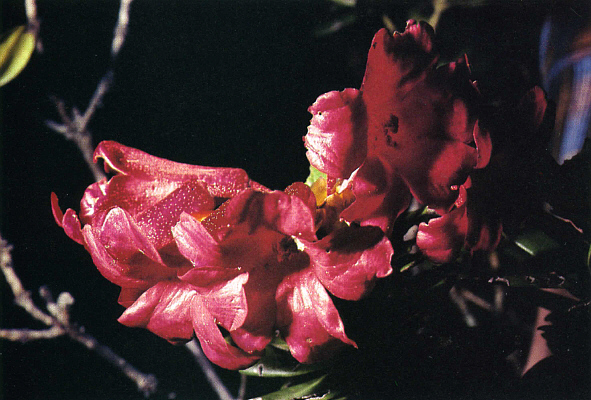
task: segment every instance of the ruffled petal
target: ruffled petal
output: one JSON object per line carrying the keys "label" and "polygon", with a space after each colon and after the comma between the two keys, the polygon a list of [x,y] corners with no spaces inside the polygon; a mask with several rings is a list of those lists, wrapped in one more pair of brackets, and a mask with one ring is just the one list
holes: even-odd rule
{"label": "ruffled petal", "polygon": [[[413,92],[417,83],[424,80],[428,72],[434,68],[437,60],[437,55],[433,49],[432,40],[433,30],[427,23],[418,24],[411,20],[407,25],[405,32],[401,34],[397,32],[392,36],[385,28],[378,31],[374,37],[368,56],[365,74],[361,88],[363,100],[367,111],[369,150],[370,154],[373,147],[387,145],[386,139],[397,133],[400,115],[396,112],[404,102],[408,101],[408,95],[416,96]],[[422,114],[422,109],[415,107],[413,111]],[[427,99],[422,99],[424,104]],[[390,135],[387,134],[390,127]]]}
{"label": "ruffled petal", "polygon": [[313,116],[310,123],[307,134],[304,138],[305,145],[308,150],[306,154],[311,164],[319,170],[331,176],[345,178],[349,176],[354,170],[360,166],[366,155],[367,141],[367,124],[364,106],[358,90],[354,89],[346,89],[341,92],[333,91],[320,96],[308,110]]}
{"label": "ruffled petal", "polygon": [[84,245],[84,240],[81,229],[81,224],[79,219],[74,210],[70,209],[67,209],[65,215],[61,210],[58,203],[58,199],[56,194],[52,192],[51,195],[51,200],[52,212],[55,220],[58,225],[63,228],[68,237],[80,244]]}
{"label": "ruffled petal", "polygon": [[348,344],[356,347],[356,343],[346,336],[343,323],[336,308],[325,289],[310,269],[305,269],[288,275],[281,283],[278,288],[276,297],[277,301],[277,323],[284,336],[292,354],[299,362],[306,363],[314,362],[324,358],[329,355],[342,344]]}
{"label": "ruffled petal", "polygon": [[180,276],[180,280],[199,286],[207,286],[217,282],[232,278],[240,273],[239,265],[235,263],[227,265],[224,260],[221,247],[202,224],[190,215],[183,212],[177,225],[172,228],[173,235],[177,245],[178,249],[183,256],[190,261],[193,267],[184,274]]}
{"label": "ruffled petal", "polygon": [[261,357],[256,354],[248,354],[236,347],[227,343],[214,320],[207,307],[204,305],[202,297],[198,297],[192,304],[190,309],[193,322],[193,328],[197,337],[199,340],[204,353],[208,359],[222,368],[231,369],[238,369],[246,367]]}
{"label": "ruffled petal", "polygon": [[[229,282],[211,289],[208,293],[199,293],[195,287],[189,284],[181,282],[160,282],[143,293],[136,302],[127,309],[119,319],[120,323],[132,327],[143,327],[172,342],[181,342],[191,340],[194,331],[200,342],[204,352],[211,361],[225,368],[234,369],[245,367],[258,359],[258,355],[249,355],[226,342],[216,323],[231,325],[240,323],[241,317],[236,318],[236,315],[244,314],[245,310],[240,307],[228,313],[232,306],[221,304],[226,300],[232,300],[248,277],[240,276]],[[223,317],[235,314],[227,320]],[[224,312],[220,312],[220,307],[224,308]]]}
{"label": "ruffled petal", "polygon": [[164,281],[158,283],[144,292],[117,320],[128,327],[142,327],[172,342],[189,341],[193,336],[193,316],[191,312],[194,302],[198,301],[198,294],[191,285],[185,283]]}
{"label": "ruffled petal", "polygon": [[428,258],[437,263],[444,263],[452,261],[457,256],[464,245],[468,229],[468,219],[465,206],[461,206],[443,216],[431,219],[428,223],[421,223],[417,234],[416,243],[419,248]]}
{"label": "ruffled petal", "polygon": [[98,233],[98,239],[112,257],[121,262],[128,262],[140,254],[145,256],[157,263],[164,264],[157,250],[149,237],[145,235],[128,212],[120,208],[113,208],[107,213],[100,226],[94,226],[93,229]]}
{"label": "ruffled petal", "polygon": [[315,231],[314,216],[312,211],[304,201],[296,196],[292,196],[280,191],[274,191],[270,193],[264,193],[251,190],[246,190],[227,202],[226,215],[231,224],[248,224],[250,234],[260,227],[264,227],[285,235],[300,237],[312,241],[315,237]]}
{"label": "ruffled petal", "polygon": [[233,331],[243,325],[248,313],[248,309],[245,292],[243,287],[249,279],[249,273],[243,273],[233,278],[209,287],[195,287],[197,291],[202,299],[202,303],[206,306],[210,314],[214,317],[215,321],[229,331]]}
{"label": "ruffled petal", "polygon": [[146,289],[154,283],[162,280],[166,280],[176,276],[176,270],[165,266],[152,260],[142,253],[138,251],[124,261],[114,258],[106,249],[104,243],[97,237],[101,234],[88,225],[82,230],[87,249],[91,255],[94,263],[101,274],[110,281],[124,288],[131,288]]}
{"label": "ruffled petal", "polygon": [[112,141],[103,141],[97,147],[94,154],[95,161],[99,158],[105,159],[105,170],[117,172],[121,174],[151,181],[168,181],[183,182],[194,180],[201,182],[212,196],[229,198],[234,196],[240,191],[250,186],[251,181],[244,170],[236,168],[220,168],[197,166],[179,163],[153,156],[139,150],[125,146]]}
{"label": "ruffled petal", "polygon": [[363,225],[371,225],[379,227],[385,232],[389,232],[395,219],[407,208],[411,201],[411,197],[405,183],[393,171],[389,170],[389,166],[377,158],[372,158],[365,161],[364,165],[356,172],[351,180],[352,189],[356,200],[340,214],[342,218],[350,222],[357,222]]}
{"label": "ruffled petal", "polygon": [[276,319],[276,306],[275,295],[278,284],[284,272],[278,268],[259,268],[253,270],[249,275],[249,280],[244,287],[248,306],[248,315],[243,325],[236,330],[231,332],[232,339],[239,347],[248,352],[258,351],[262,351],[271,340],[274,333],[274,327]]}
{"label": "ruffled petal", "polygon": [[173,241],[172,228],[179,220],[181,213],[202,213],[206,211],[213,210],[215,205],[214,200],[198,181],[188,181],[152,207],[135,216],[135,220],[142,231],[149,239],[154,246],[159,249]]}
{"label": "ruffled petal", "polygon": [[346,300],[358,300],[373,288],[375,279],[385,277],[392,273],[391,259],[394,252],[390,242],[379,228],[372,226],[358,227],[348,226],[338,230],[319,242],[313,243],[304,242],[305,250],[310,256],[312,266],[319,280],[333,295]]}
{"label": "ruffled petal", "polygon": [[295,182],[287,187],[284,191],[286,194],[300,198],[310,209],[312,213],[315,213],[317,205],[315,195],[309,186],[302,182]]}

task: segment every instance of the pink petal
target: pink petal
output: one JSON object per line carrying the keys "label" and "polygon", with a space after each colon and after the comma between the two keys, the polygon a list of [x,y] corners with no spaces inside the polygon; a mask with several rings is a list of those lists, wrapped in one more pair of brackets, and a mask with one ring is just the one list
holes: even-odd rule
{"label": "pink petal", "polygon": [[79,219],[74,210],[70,209],[66,210],[66,214],[63,214],[60,208],[58,203],[58,199],[56,194],[52,192],[51,196],[51,200],[52,212],[55,220],[58,225],[63,228],[68,237],[80,244],[84,245],[84,240],[81,229],[81,224]]}
{"label": "pink petal", "polygon": [[201,222],[200,222],[184,212],[180,217],[180,221],[172,230],[178,249],[183,256],[190,261],[193,267],[180,277],[181,280],[199,286],[206,286],[235,276],[240,273],[239,265],[235,265],[234,263],[226,264],[222,252],[222,248],[219,244],[210,234]]}
{"label": "pink petal", "polygon": [[251,181],[244,170],[235,168],[220,168],[197,166],[179,163],[156,157],[136,149],[124,146],[112,141],[103,141],[97,147],[94,154],[94,159],[103,158],[105,162],[105,170],[110,171],[115,171],[121,174],[147,180],[183,182],[194,180],[202,182],[212,196],[229,198],[234,196],[240,191],[250,186]]}
{"label": "pink petal", "polygon": [[[194,286],[180,282],[159,282],[140,296],[138,300],[123,313],[118,321],[127,326],[147,328],[154,333],[172,342],[179,342],[191,340],[194,331],[200,341],[205,354],[213,362],[225,368],[237,369],[248,365],[256,360],[258,356],[248,355],[237,348],[226,343],[215,321],[219,317],[218,302],[227,297],[236,294],[236,289],[242,286],[247,276],[240,276],[234,280],[213,289],[208,293],[217,299],[211,300],[198,293]],[[229,319],[238,321],[242,318],[233,317]],[[230,306],[223,306],[226,311]]]}
{"label": "pink petal", "polygon": [[283,272],[280,267],[274,267],[270,268],[258,268],[253,270],[249,275],[249,280],[244,287],[248,308],[248,315],[243,325],[236,330],[231,332],[232,338],[239,347],[248,352],[258,351],[262,351],[271,340],[274,333],[274,327],[276,319],[276,304],[275,295],[278,283],[282,277]]}
{"label": "pink petal", "polygon": [[390,242],[379,228],[373,226],[359,227],[349,226],[341,229],[319,242],[313,243],[304,242],[306,252],[310,255],[311,263],[318,279],[333,295],[346,300],[358,300],[373,288],[375,278],[381,278],[392,274],[391,259],[394,252]]}
{"label": "pink petal", "polygon": [[228,330],[232,331],[242,326],[247,316],[248,310],[245,292],[243,287],[249,279],[249,273],[243,273],[227,281],[216,284],[209,287],[196,287],[196,290],[202,299],[202,303],[206,306],[210,313],[214,318],[216,322]]}
{"label": "pink petal", "polygon": [[468,229],[468,218],[466,214],[466,207],[462,206],[440,217],[432,219],[426,224],[420,223],[416,239],[416,243],[419,248],[428,258],[437,263],[445,263],[453,260],[458,255],[459,251],[463,248]]}
{"label": "pink petal", "polygon": [[246,367],[256,361],[261,356],[248,354],[232,345],[228,344],[225,340],[213,318],[206,307],[203,303],[203,298],[198,298],[193,303],[190,310],[193,318],[193,328],[197,337],[199,340],[204,353],[210,361],[226,369],[238,369]]}
{"label": "pink petal", "polygon": [[413,21],[409,21],[405,32],[392,35],[385,29],[378,31],[374,37],[368,56],[365,74],[361,88],[368,115],[369,141],[373,140],[377,135],[370,133],[377,129],[381,132],[386,123],[390,120],[394,105],[399,102],[412,90],[416,83],[425,78],[426,72],[434,67],[438,56],[433,52],[432,37],[433,32],[431,27],[424,23],[417,24]]}
{"label": "pink petal", "polygon": [[122,288],[119,295],[118,299],[118,303],[124,307],[127,308],[131,306],[145,291],[145,288],[136,288],[130,287],[132,288]]}
{"label": "pink petal", "polygon": [[157,250],[149,237],[145,235],[128,212],[120,208],[113,208],[107,213],[100,226],[93,227],[98,233],[98,238],[109,254],[114,258],[122,262],[126,262],[140,254],[144,255],[157,263],[164,264]]}
{"label": "pink petal", "polygon": [[308,110],[313,116],[309,126],[307,135],[304,137],[305,145],[308,150],[306,154],[311,164],[319,170],[331,176],[346,178],[361,164],[366,154],[367,141],[366,128],[366,116],[359,90],[354,89],[346,89],[341,92],[333,91],[320,96]]}
{"label": "pink petal", "polygon": [[315,239],[315,232],[314,215],[308,206],[298,197],[289,195],[280,191],[276,191],[269,193],[263,193],[250,190],[246,190],[227,202],[227,215],[232,224],[248,224],[250,233],[254,232],[259,226],[264,226],[270,229],[288,236],[295,236],[310,240]]}
{"label": "pink petal", "polygon": [[379,227],[385,232],[389,232],[395,219],[407,208],[410,203],[411,197],[405,183],[392,171],[388,165],[377,158],[366,159],[364,164],[353,177],[351,184],[356,201],[341,213],[341,218],[351,222],[357,222],[363,225],[371,225]]}
{"label": "pink petal", "polygon": [[149,239],[152,244],[158,249],[173,241],[172,228],[179,220],[181,213],[196,213],[214,209],[214,200],[204,188],[196,181],[188,181],[152,207],[135,216],[135,220],[142,231]]}
{"label": "pink petal", "polygon": [[197,293],[192,286],[181,282],[162,281],[147,290],[119,317],[118,321],[126,326],[146,328],[157,335],[173,342],[189,341],[193,336],[193,316],[191,312],[192,306],[198,297]]}
{"label": "pink petal", "polygon": [[155,282],[176,276],[176,270],[165,266],[152,260],[139,251],[125,261],[119,260],[113,257],[107,250],[104,244],[98,239],[99,233],[89,225],[83,228],[82,233],[84,237],[87,249],[91,255],[94,263],[101,274],[110,281],[124,288],[132,288],[145,289]]}
{"label": "pink petal", "polygon": [[287,187],[284,191],[286,194],[300,198],[310,209],[314,215],[316,211],[316,198],[314,194],[311,190],[309,186],[302,182],[295,182]]}
{"label": "pink petal", "polygon": [[306,269],[287,276],[279,286],[276,294],[277,304],[277,322],[280,329],[283,333],[292,355],[300,362],[314,362],[324,358],[335,350],[342,342],[356,347],[355,342],[348,338],[344,331],[344,326],[338,312],[328,294],[320,282],[315,276],[312,270]]}

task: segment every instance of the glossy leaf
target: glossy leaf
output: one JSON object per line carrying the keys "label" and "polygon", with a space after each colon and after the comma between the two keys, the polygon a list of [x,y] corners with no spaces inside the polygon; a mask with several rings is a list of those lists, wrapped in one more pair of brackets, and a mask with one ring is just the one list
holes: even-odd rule
{"label": "glossy leaf", "polygon": [[267,347],[265,351],[265,355],[255,364],[246,369],[240,370],[240,373],[249,376],[254,376],[266,378],[282,378],[293,377],[307,374],[322,369],[324,365],[322,363],[308,364],[300,364],[295,360],[286,352],[278,351],[271,347]]}
{"label": "glossy leaf", "polygon": [[553,250],[558,248],[559,244],[554,240],[543,232],[538,230],[532,231],[521,234],[516,238],[514,239],[514,243],[520,248],[532,256],[536,256],[541,253]]}
{"label": "glossy leaf", "polygon": [[9,33],[4,35],[0,43],[0,86],[4,85],[16,77],[26,66],[35,48],[35,35],[27,29],[26,25],[22,25],[15,28]]}
{"label": "glossy leaf", "polygon": [[[314,394],[320,385],[325,379],[326,375],[320,377],[310,381],[300,384],[281,389],[281,390],[268,394],[256,399],[259,400],[289,400],[301,398]],[[316,398],[322,399],[326,398],[319,394]]]}

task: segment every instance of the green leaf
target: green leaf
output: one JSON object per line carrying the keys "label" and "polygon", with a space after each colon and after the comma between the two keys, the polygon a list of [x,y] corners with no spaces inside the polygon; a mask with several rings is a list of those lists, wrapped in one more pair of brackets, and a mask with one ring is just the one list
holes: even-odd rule
{"label": "green leaf", "polygon": [[275,336],[272,340],[270,344],[272,346],[281,350],[288,352],[290,351],[288,345],[284,339],[278,336]]}
{"label": "green leaf", "polygon": [[26,25],[22,25],[15,28],[0,39],[0,86],[4,85],[16,77],[25,67],[30,59],[35,47],[35,36],[32,32],[28,30]]}
{"label": "green leaf", "polygon": [[[256,399],[257,400],[289,400],[298,399],[315,394],[314,392],[326,378],[326,374],[316,379],[300,384],[284,388],[280,390],[263,396]],[[326,399],[330,397],[321,396],[315,397],[311,397],[313,399]],[[330,393],[326,394],[330,396]],[[310,397],[305,398],[310,399]]]}
{"label": "green leaf", "polygon": [[265,349],[265,355],[256,363],[250,367],[239,371],[242,374],[249,376],[254,376],[267,378],[290,377],[303,375],[323,369],[327,366],[321,363],[313,364],[299,364],[289,353],[279,352],[270,346]]}
{"label": "green leaf", "polygon": [[309,170],[310,168],[310,173],[305,182],[306,185],[310,186],[319,179],[321,178],[325,178],[326,180],[327,175],[314,167],[310,165]]}
{"label": "green leaf", "polygon": [[550,237],[540,230],[531,231],[521,234],[514,239],[514,243],[520,248],[532,256],[536,256],[544,252],[554,250],[560,247],[558,243]]}

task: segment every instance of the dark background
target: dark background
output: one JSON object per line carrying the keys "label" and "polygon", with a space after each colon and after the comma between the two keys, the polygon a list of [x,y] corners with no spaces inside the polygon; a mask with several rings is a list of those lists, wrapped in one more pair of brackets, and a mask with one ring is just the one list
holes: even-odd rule
{"label": "dark background", "polygon": [[[198,165],[244,167],[252,178],[277,190],[306,177],[309,171],[302,139],[310,119],[307,108],[322,93],[361,85],[366,55],[374,33],[381,27],[381,14],[387,12],[401,30],[409,12],[418,2],[359,1],[354,23],[330,35],[319,36],[314,33],[348,11],[325,1],[136,0],[132,3],[128,37],[114,65],[110,64],[109,51],[119,6],[116,0],[37,1],[44,53],[36,53],[21,75],[0,90],[1,105],[0,160],[0,226],[3,237],[14,245],[13,260],[24,286],[34,292],[44,284],[55,294],[68,290],[76,300],[71,319],[142,371],[156,374],[161,384],[155,398],[203,399],[216,398],[185,348],[175,347],[146,331],[126,328],[115,322],[123,309],[117,304],[118,288],[100,276],[83,248],[70,240],[53,221],[48,198],[53,190],[59,195],[62,207],[78,209],[80,197],[93,178],[74,145],[45,127],[45,121],[59,118],[50,99],[52,95],[64,100],[67,106],[84,110],[99,80],[110,67],[114,69],[115,83],[89,125],[95,144],[104,139],[114,140],[164,158]],[[491,6],[450,10],[441,21],[438,38],[444,60],[450,60],[467,51],[482,92],[492,100],[502,95],[519,97],[524,90],[540,82],[537,70],[537,40],[543,18],[551,8],[546,2],[509,1]],[[98,356],[66,338],[26,343],[0,342],[1,398],[10,399],[136,399],[143,398],[130,381]],[[431,398],[448,398],[452,392],[468,396],[475,384],[491,390],[502,378],[484,355],[479,362],[477,340],[466,354],[453,362],[455,370],[473,371],[448,388],[450,377],[443,374],[432,383]],[[7,286],[2,279],[1,324],[2,328],[43,328],[14,305]],[[26,22],[22,1],[2,1],[2,32]],[[408,387],[420,387],[429,374],[414,363],[406,374]],[[381,319],[392,318],[379,310],[367,317],[379,332]],[[235,394],[238,381],[235,373],[220,372]],[[248,396],[264,394],[265,384],[251,381]],[[430,370],[450,368],[443,364]]]}

